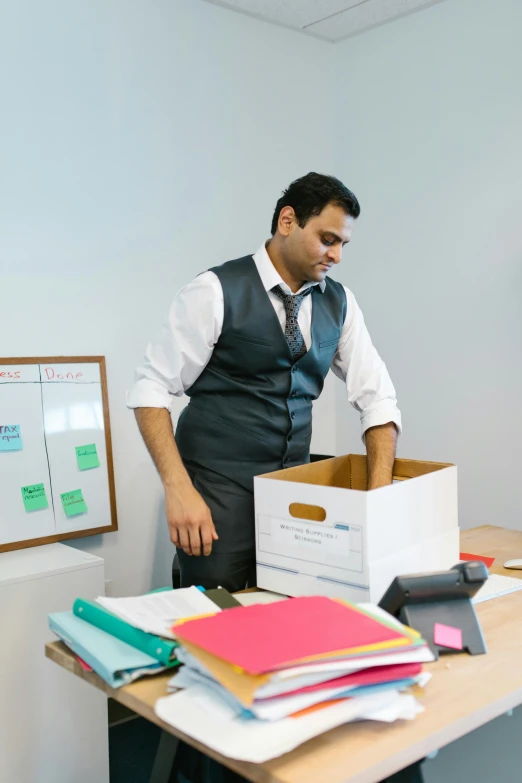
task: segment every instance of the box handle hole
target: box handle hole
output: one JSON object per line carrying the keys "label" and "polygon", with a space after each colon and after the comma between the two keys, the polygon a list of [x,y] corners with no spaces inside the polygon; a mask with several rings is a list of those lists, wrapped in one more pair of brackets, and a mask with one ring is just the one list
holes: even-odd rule
{"label": "box handle hole", "polygon": [[304,519],[317,522],[324,522],[326,518],[326,510],[319,506],[300,503],[292,503],[289,507],[289,511],[292,517],[299,519]]}

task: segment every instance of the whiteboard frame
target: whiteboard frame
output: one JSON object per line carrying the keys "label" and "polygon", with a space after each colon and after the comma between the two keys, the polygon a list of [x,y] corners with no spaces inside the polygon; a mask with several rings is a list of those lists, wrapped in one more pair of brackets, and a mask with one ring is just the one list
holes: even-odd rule
{"label": "whiteboard frame", "polygon": [[76,364],[95,363],[99,364],[103,412],[110,504],[111,524],[104,526],[56,534],[49,536],[19,541],[0,545],[0,553],[35,546],[110,532],[117,531],[118,527],[113,463],[112,444],[108,398],[105,356],[95,356],[47,357],[0,358],[0,365],[41,364]]}

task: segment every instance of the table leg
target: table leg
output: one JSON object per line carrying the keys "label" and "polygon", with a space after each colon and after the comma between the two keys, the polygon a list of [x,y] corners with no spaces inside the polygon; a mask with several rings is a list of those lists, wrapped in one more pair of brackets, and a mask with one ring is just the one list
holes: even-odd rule
{"label": "table leg", "polygon": [[149,779],[149,783],[168,783],[170,778],[179,742],[178,738],[162,729],[151,775]]}

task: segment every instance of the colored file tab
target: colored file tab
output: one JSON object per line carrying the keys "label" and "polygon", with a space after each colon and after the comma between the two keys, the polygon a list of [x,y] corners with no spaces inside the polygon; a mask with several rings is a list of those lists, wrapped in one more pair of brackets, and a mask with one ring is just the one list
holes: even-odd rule
{"label": "colored file tab", "polygon": [[96,468],[100,466],[100,462],[97,453],[96,444],[88,444],[90,445],[75,447],[78,466],[81,471]]}
{"label": "colored file tab", "polygon": [[82,490],[80,489],[65,493],[60,495],[64,510],[67,517],[71,517],[89,511],[83,497]]}
{"label": "colored file tab", "polygon": [[20,430],[20,425],[0,425],[0,451],[16,451],[22,449],[22,440]]}
{"label": "colored file tab", "polygon": [[243,607],[206,618],[192,620],[173,626],[174,633],[180,642],[187,641],[223,660],[235,665],[251,674],[260,674],[299,662],[330,658],[336,653],[347,655],[358,652],[392,648],[413,643],[411,635],[387,625],[352,605],[320,597],[302,597],[276,603]]}
{"label": "colored file tab", "polygon": [[48,501],[46,496],[44,484],[40,483],[41,484],[29,485],[21,487],[21,492],[24,505],[26,511],[33,511],[48,508]]}

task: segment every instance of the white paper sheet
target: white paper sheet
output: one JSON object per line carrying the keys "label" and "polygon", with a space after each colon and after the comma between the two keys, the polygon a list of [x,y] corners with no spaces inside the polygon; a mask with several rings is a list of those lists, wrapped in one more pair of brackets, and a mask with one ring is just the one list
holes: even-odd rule
{"label": "white paper sheet", "polygon": [[209,614],[214,614],[222,610],[196,587],[179,589],[152,593],[136,597],[112,598],[100,597],[96,599],[102,606],[135,627],[147,632],[174,639],[175,635],[170,630],[171,625],[179,620]]}
{"label": "white paper sheet", "polygon": [[225,756],[236,759],[260,763],[288,752],[309,739],[349,721],[374,718],[380,714],[386,721],[414,717],[417,707],[415,697],[392,690],[340,702],[322,710],[316,711],[298,718],[287,718],[273,722],[239,718],[233,709],[215,694],[211,693],[203,686],[195,686],[162,698],[157,701],[154,709],[159,718],[191,737]]}
{"label": "white paper sheet", "polygon": [[256,700],[252,706],[251,710],[259,720],[278,721],[321,702],[332,700],[341,694],[345,695],[356,686],[346,687],[331,688],[320,691],[309,692],[296,695],[292,694],[267,700]]}
{"label": "white paper sheet", "polygon": [[285,680],[268,683],[258,689],[255,695],[257,699],[265,699],[283,695],[294,691],[298,689],[327,682],[354,671],[359,671],[359,666],[354,669],[340,671],[334,670],[306,674]]}
{"label": "white paper sheet", "polygon": [[[256,717],[261,720],[278,721],[314,705],[327,701],[348,696],[350,691],[354,690],[357,686],[353,685],[349,686],[344,685],[322,690],[296,694],[291,694],[267,700],[256,700],[250,708]],[[399,683],[395,689],[390,686],[390,690],[401,690]],[[418,684],[418,678],[411,678]],[[403,684],[402,691],[407,690]]]}
{"label": "white paper sheet", "polygon": [[423,712],[425,708],[417,701],[413,695],[409,694],[403,694],[400,712],[398,716],[397,705],[389,705],[372,713],[371,719],[377,721],[390,723],[395,722],[398,718],[406,720],[414,720],[417,715]]}

